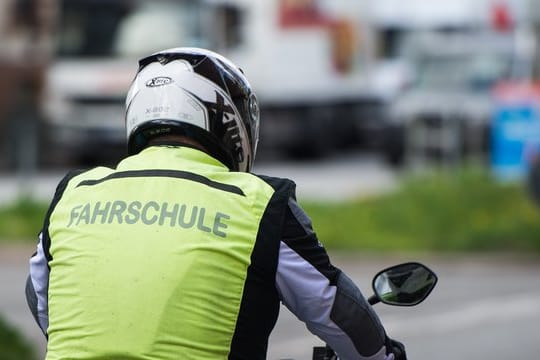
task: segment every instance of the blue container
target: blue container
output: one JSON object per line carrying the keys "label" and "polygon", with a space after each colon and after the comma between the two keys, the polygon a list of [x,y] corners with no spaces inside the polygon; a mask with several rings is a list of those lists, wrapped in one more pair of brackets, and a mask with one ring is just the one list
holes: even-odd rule
{"label": "blue container", "polygon": [[533,158],[540,155],[540,110],[537,102],[513,102],[505,103],[501,101],[496,108],[492,118],[491,166],[494,173],[500,180],[521,180],[526,177],[529,170],[530,164]]}

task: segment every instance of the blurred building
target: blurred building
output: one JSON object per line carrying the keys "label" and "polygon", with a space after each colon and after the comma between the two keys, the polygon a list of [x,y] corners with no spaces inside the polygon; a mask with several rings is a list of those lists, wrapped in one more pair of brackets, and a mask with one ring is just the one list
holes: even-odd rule
{"label": "blurred building", "polygon": [[44,94],[44,78],[52,53],[52,32],[55,25],[55,17],[56,5],[54,0],[13,0],[2,2],[0,22],[0,81],[0,169],[11,169],[15,168],[23,172],[29,172],[37,166],[38,157],[40,117],[40,107]]}
{"label": "blurred building", "polygon": [[[433,98],[417,100],[419,116],[404,114],[411,105],[399,105],[419,81],[421,74],[417,69],[430,70],[425,58],[438,52],[435,63],[442,64],[442,51],[456,47],[440,40],[426,40],[425,34],[466,36],[469,50],[485,43],[486,36],[511,39],[510,61],[525,59],[531,64],[519,67],[523,77],[530,77],[539,68],[533,57],[538,54],[537,38],[540,31],[539,0],[456,0],[442,3],[428,0],[199,0],[6,0],[0,3],[0,74],[5,81],[0,85],[0,167],[29,168],[41,159],[57,165],[97,161],[114,162],[124,155],[123,100],[135,72],[137,57],[165,48],[181,46],[201,46],[221,52],[242,66],[258,94],[263,118],[261,125],[261,149],[279,149],[289,155],[319,156],[349,146],[375,146],[395,161],[405,158],[407,133],[402,132],[411,119],[422,118],[427,110],[438,119],[456,118],[434,103]],[[465,137],[477,140],[481,132],[465,130]],[[498,66],[493,61],[480,70],[486,72]],[[462,88],[457,90],[467,97],[468,89]],[[440,98],[450,98],[443,91]],[[462,47],[459,52],[470,51]]]}

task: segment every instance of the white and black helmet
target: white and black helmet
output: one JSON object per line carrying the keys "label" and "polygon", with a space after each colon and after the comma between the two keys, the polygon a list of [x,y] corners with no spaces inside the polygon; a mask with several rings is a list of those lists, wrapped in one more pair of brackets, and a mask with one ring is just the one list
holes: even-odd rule
{"label": "white and black helmet", "polygon": [[128,142],[128,153],[132,155],[141,151],[152,137],[164,134],[176,134],[188,136],[202,144],[207,151],[234,171],[250,171],[256,152],[259,129],[259,109],[257,99],[241,70],[229,60],[214,52],[197,48],[174,48],[156,53],[139,61],[139,69],[128,93],[126,101],[126,126]]}

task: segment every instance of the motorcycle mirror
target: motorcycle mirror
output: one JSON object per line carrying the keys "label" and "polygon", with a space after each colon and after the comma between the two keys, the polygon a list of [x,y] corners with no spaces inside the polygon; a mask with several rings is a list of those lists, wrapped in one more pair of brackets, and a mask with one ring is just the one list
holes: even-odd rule
{"label": "motorcycle mirror", "polygon": [[413,306],[422,302],[431,292],[435,286],[438,279],[435,273],[422,264],[414,262],[409,262],[387,268],[379,272],[373,279],[372,286],[375,293],[374,299],[370,299],[370,303],[382,302],[389,305],[408,306]]}

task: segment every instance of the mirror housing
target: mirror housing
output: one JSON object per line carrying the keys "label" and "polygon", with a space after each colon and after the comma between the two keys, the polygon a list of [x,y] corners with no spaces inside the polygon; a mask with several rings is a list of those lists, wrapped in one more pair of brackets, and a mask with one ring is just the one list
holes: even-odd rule
{"label": "mirror housing", "polygon": [[406,306],[414,306],[424,301],[434,288],[438,279],[435,273],[424,265],[416,262],[408,262],[385,269],[379,272],[373,279],[372,286],[377,300],[389,305]]}

